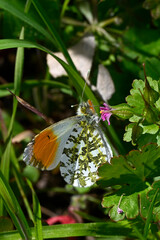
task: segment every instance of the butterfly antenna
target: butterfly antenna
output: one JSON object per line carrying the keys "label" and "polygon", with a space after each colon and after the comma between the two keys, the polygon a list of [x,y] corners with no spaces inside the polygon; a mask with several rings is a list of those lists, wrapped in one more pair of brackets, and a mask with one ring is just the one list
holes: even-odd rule
{"label": "butterfly antenna", "polygon": [[86,81],[85,79],[85,83],[83,89],[81,98],[81,102],[82,102],[85,90],[87,82],[89,82],[89,79],[90,71],[88,71]]}
{"label": "butterfly antenna", "polygon": [[83,88],[81,99],[81,103],[83,98],[86,85],[86,80]]}

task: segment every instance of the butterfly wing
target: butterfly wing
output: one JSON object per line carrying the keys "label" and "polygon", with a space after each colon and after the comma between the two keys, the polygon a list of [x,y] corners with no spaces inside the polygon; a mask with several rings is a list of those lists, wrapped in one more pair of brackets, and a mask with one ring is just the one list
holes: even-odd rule
{"label": "butterfly wing", "polygon": [[88,187],[92,185],[96,182],[97,176],[97,170],[100,165],[106,162],[110,162],[110,158],[112,157],[112,151],[104,135],[98,126],[94,126],[87,121],[86,122],[85,118],[79,122],[79,126],[73,129],[67,140],[63,150],[60,164],[60,168],[61,174],[64,178],[66,182],[74,186],[79,187]]}
{"label": "butterfly wing", "polygon": [[48,169],[46,170],[50,170],[56,167],[60,161],[62,156],[62,153],[65,143],[67,140],[73,129],[80,117],[81,116],[73,116],[75,117],[68,118],[50,126],[42,131],[37,135],[34,138],[27,146],[24,151],[23,160],[28,164],[34,166],[43,170]]}

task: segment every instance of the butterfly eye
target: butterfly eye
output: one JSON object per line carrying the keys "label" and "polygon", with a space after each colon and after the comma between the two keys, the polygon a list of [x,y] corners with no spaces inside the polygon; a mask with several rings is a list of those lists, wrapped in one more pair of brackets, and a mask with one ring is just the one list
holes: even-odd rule
{"label": "butterfly eye", "polygon": [[81,111],[84,115],[86,112],[86,107],[82,107],[81,110]]}

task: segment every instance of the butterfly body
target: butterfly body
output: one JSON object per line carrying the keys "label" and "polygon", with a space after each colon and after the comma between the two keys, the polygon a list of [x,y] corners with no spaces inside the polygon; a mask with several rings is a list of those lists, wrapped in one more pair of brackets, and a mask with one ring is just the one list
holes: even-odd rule
{"label": "butterfly body", "polygon": [[100,165],[106,162],[110,162],[110,158],[112,157],[112,151],[104,135],[99,126],[99,118],[95,111],[91,101],[90,100],[81,104],[80,105],[77,112],[78,115],[68,118],[50,126],[38,134],[28,145],[24,151],[24,161],[28,164],[32,165],[39,168],[43,170],[50,170],[56,167],[60,163],[60,171],[66,182],[74,186],[81,187],[86,187],[90,186],[94,184],[97,178],[97,170]]}

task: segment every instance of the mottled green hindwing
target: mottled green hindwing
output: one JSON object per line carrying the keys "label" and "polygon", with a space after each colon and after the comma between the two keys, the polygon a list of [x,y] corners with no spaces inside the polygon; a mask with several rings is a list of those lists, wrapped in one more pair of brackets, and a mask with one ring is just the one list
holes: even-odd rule
{"label": "mottled green hindwing", "polygon": [[65,144],[60,164],[60,168],[61,174],[64,178],[66,182],[75,186],[80,187],[86,187],[90,186],[94,184],[97,178],[97,170],[100,165],[110,160],[111,156],[111,150],[99,128],[94,121],[90,121],[91,116],[88,118],[83,116],[81,121],[78,122],[73,129]]}

